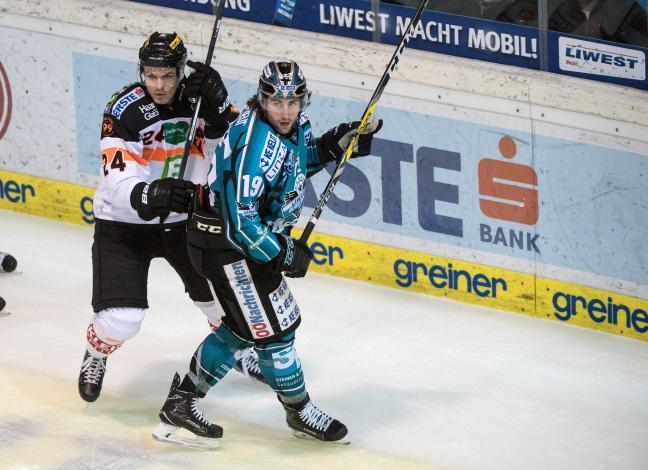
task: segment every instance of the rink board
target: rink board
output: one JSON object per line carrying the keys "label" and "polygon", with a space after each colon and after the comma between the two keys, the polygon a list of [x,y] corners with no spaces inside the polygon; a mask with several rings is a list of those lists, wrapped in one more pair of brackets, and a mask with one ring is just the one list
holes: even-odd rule
{"label": "rink board", "polygon": [[[491,308],[511,311],[638,339],[648,342],[648,301],[642,299],[608,291],[540,277],[534,275],[456,259],[400,249],[348,238],[314,232],[310,239],[310,245],[314,258],[311,270],[327,274],[418,293],[432,295]],[[93,225],[92,206],[93,188],[0,170],[0,209],[16,211],[82,225]]]}

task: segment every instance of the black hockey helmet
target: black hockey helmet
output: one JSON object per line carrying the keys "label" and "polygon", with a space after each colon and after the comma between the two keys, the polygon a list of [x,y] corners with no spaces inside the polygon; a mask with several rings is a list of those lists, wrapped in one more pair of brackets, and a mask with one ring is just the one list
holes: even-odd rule
{"label": "black hockey helmet", "polygon": [[264,67],[259,80],[259,84],[257,92],[257,98],[261,106],[264,107],[264,100],[270,97],[287,98],[299,98],[302,112],[309,103],[311,92],[308,90],[305,78],[301,69],[297,63],[293,61],[271,61]]}
{"label": "black hockey helmet", "polygon": [[179,77],[183,74],[184,68],[187,58],[187,50],[180,36],[176,33],[160,33],[156,31],[149,36],[139,50],[139,70],[141,75],[144,66],[167,68],[175,68]]}

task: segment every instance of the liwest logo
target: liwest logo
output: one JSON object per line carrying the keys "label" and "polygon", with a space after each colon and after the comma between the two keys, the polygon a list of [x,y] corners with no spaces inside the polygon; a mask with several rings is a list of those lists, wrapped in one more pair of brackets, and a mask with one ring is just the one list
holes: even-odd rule
{"label": "liwest logo", "polygon": [[[529,166],[521,164],[489,158],[485,158],[478,163],[479,195],[479,205],[483,214],[489,218],[529,225],[534,225],[538,220],[538,179],[535,170]],[[522,230],[506,229],[482,223],[480,227],[480,241],[487,243],[500,244],[504,246],[541,253],[536,244],[540,234],[527,232]],[[504,135],[499,142],[499,149],[501,156],[507,159],[514,159],[517,153],[517,146],[513,138]]]}
{"label": "liwest logo", "polygon": [[2,139],[8,128],[10,122],[12,111],[12,101],[11,90],[9,80],[5,70],[1,62],[0,63],[0,139]]}
{"label": "liwest logo", "polygon": [[490,277],[482,273],[472,273],[468,271],[454,268],[451,262],[445,266],[439,265],[429,265],[401,259],[394,261],[393,269],[396,276],[396,284],[402,287],[409,287],[413,284],[419,282],[419,274],[427,279],[431,285],[437,289],[446,289],[463,291],[474,294],[480,297],[497,297],[499,288],[503,291],[507,291],[507,283],[503,278]]}
{"label": "liwest logo", "polygon": [[607,297],[607,302],[597,298],[588,299],[582,296],[559,291],[553,294],[552,302],[555,317],[562,321],[569,321],[572,317],[582,313],[588,315],[591,320],[598,324],[605,323],[613,325],[617,325],[621,322],[628,328],[640,333],[644,333],[648,331],[648,313],[644,310],[640,308],[635,309],[626,305],[615,303],[612,297]]}
{"label": "liwest logo", "polygon": [[588,41],[570,37],[559,37],[559,49],[560,53],[559,62],[560,69],[566,71],[623,78],[634,80],[645,80],[646,74],[645,53],[639,50]]}
{"label": "liwest logo", "polygon": [[0,180],[0,199],[5,199],[12,203],[26,203],[28,196],[37,196],[33,186],[19,183],[13,180],[5,180],[7,181]]}

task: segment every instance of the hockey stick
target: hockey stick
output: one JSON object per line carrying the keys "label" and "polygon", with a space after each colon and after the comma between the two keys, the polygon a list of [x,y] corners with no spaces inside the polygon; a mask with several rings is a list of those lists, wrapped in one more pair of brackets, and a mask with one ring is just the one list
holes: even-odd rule
{"label": "hockey stick", "polygon": [[[191,146],[195,137],[196,129],[200,107],[201,107],[202,98],[200,95],[197,99],[190,126],[189,133],[186,140],[180,167],[178,179],[183,179]],[[226,0],[220,0],[217,6],[215,6],[215,21],[205,63],[206,66],[210,66],[222,18]]]}
{"label": "hockey stick", "polygon": [[411,38],[412,30],[421,18],[423,11],[430,0],[421,0],[400,42],[388,64],[362,116],[358,132],[350,141],[347,147],[344,157],[339,161],[333,174],[315,207],[311,216],[300,238],[301,242],[306,243],[315,226],[318,219],[332,193],[335,186],[353,153],[353,149],[356,144],[360,134],[364,132],[393,71],[398,63],[400,56]]}

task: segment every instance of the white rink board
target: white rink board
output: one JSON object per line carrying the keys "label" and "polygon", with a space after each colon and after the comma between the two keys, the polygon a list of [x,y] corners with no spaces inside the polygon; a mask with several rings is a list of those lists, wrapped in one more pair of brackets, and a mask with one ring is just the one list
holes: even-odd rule
{"label": "white rink board", "polygon": [[[402,161],[402,179],[388,188],[379,158],[351,164],[370,182],[364,195],[369,207],[360,216],[343,214],[345,202],[357,195],[359,189],[340,182],[318,228],[325,233],[467,261],[473,261],[640,298],[648,298],[648,276],[640,233],[648,229],[647,192],[641,177],[648,155],[648,101],[645,92],[584,80],[407,49],[377,111],[388,122],[379,138],[413,148],[410,161]],[[0,17],[0,40],[7,54],[1,61],[12,83],[14,110],[11,125],[0,143],[0,165],[2,169],[93,187],[97,185],[95,150],[102,106],[118,85],[101,88],[105,81],[121,85],[136,79],[135,55],[145,36],[153,30],[172,29],[184,36],[193,58],[203,59],[213,24],[210,16],[121,1],[62,0],[55,5],[39,0],[8,0]],[[215,62],[239,102],[244,101],[263,64],[278,57],[295,58],[306,71],[314,96],[313,117],[316,134],[341,121],[357,118],[392,53],[394,47],[225,19],[218,44]],[[555,165],[536,167],[540,179],[541,223],[534,226],[490,223],[491,230],[521,233],[527,244],[519,249],[497,246],[479,237],[484,218],[479,208],[478,161],[498,157],[497,140],[503,135],[513,135],[521,150],[516,163],[541,166],[546,153]],[[433,201],[438,214],[463,220],[463,233],[433,232],[422,224],[430,179],[459,188],[458,202]],[[431,149],[461,154],[461,171],[441,168],[435,173],[417,173],[418,152]],[[402,204],[401,220],[388,214],[395,196]],[[594,155],[612,168],[591,164],[601,172],[590,172],[587,155]],[[319,194],[326,180],[326,173],[313,180],[314,191]],[[546,240],[538,257],[528,240]],[[581,184],[582,192],[572,194],[564,189]],[[577,156],[566,152],[579,148]]]}

